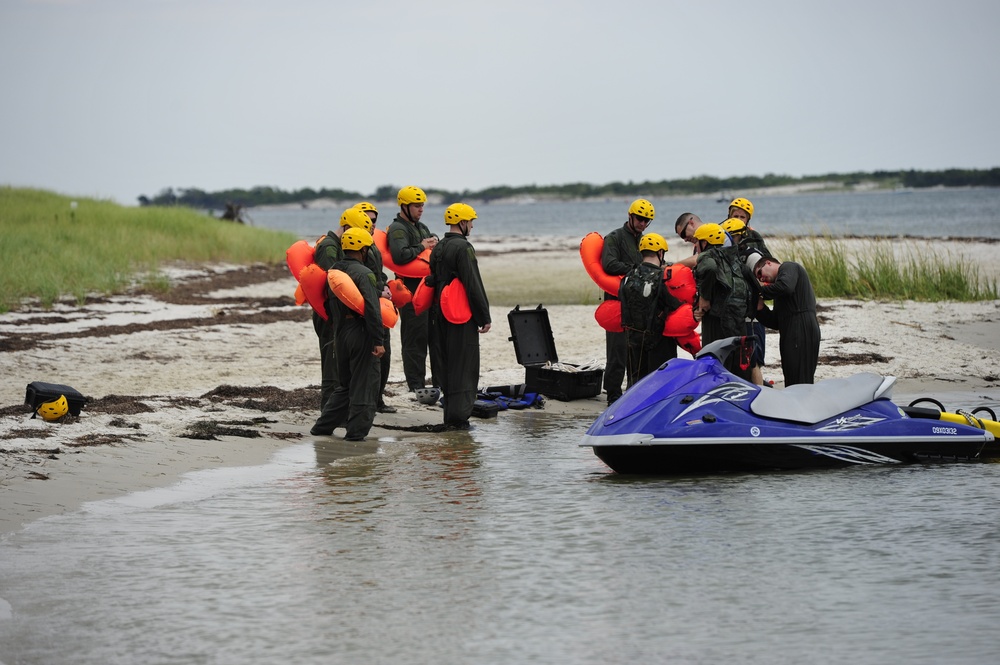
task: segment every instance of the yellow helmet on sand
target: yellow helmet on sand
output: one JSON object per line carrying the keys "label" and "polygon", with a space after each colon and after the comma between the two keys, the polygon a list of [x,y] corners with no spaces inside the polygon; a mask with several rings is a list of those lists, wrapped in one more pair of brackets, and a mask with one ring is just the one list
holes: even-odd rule
{"label": "yellow helmet on sand", "polygon": [[630,206],[628,211],[630,215],[635,215],[652,220],[655,215],[655,210],[653,204],[649,201],[645,199],[636,199]]}
{"label": "yellow helmet on sand", "polygon": [[41,404],[36,411],[45,421],[55,421],[64,416],[68,413],[68,403],[65,395],[61,395],[56,400],[52,400]]}
{"label": "yellow helmet on sand", "polygon": [[662,235],[655,233],[649,233],[642,236],[639,242],[638,249],[641,251],[668,251],[668,243]]}
{"label": "yellow helmet on sand", "polygon": [[744,210],[752,218],[754,211],[754,206],[747,198],[735,198],[729,205],[730,209],[734,207]]}
{"label": "yellow helmet on sand", "polygon": [[356,207],[352,207],[345,210],[342,214],[340,220],[340,226],[354,228],[362,229],[370,233],[373,227],[372,219],[363,211]]}
{"label": "yellow helmet on sand", "polygon": [[348,250],[359,251],[365,247],[373,245],[373,239],[370,233],[364,229],[355,227],[351,227],[346,230],[341,238],[341,245],[343,250]]}
{"label": "yellow helmet on sand", "polygon": [[469,221],[477,219],[477,213],[470,205],[463,203],[455,203],[448,206],[444,213],[444,220],[447,225],[453,225],[458,224],[464,221]]}
{"label": "yellow helmet on sand", "polygon": [[723,229],[731,234],[734,233],[743,233],[746,228],[746,223],[742,220],[734,218],[731,218],[724,221],[721,225]]}
{"label": "yellow helmet on sand", "polygon": [[703,240],[707,242],[711,245],[723,245],[727,236],[721,225],[714,223],[704,223],[695,230],[694,238],[698,240]]}
{"label": "yellow helmet on sand", "polygon": [[426,203],[427,198],[423,190],[414,186],[406,186],[399,190],[397,197],[397,200],[400,206],[421,203]]}

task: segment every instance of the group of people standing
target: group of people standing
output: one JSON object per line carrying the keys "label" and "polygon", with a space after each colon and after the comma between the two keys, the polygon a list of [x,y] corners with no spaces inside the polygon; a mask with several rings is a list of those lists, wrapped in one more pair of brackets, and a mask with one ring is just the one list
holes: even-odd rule
{"label": "group of people standing", "polygon": [[[331,289],[326,290],[326,318],[314,311],[313,322],[320,346],[322,381],[321,412],[310,433],[327,436],[340,426],[346,429],[345,440],[364,440],[377,414],[396,411],[383,400],[391,360],[390,333],[382,318],[380,298],[393,300],[399,314],[402,363],[408,391],[415,392],[427,387],[426,364],[430,354],[430,385],[440,388],[446,429],[467,429],[478,391],[480,361],[478,336],[491,330],[489,303],[469,236],[477,218],[476,211],[466,203],[453,203],[443,213],[447,231],[441,239],[421,221],[427,196],[419,187],[407,186],[397,192],[399,211],[386,230],[386,261],[373,239],[379,212],[375,205],[365,200],[342,212],[339,225],[316,243],[313,260],[323,271],[338,270],[351,280],[363,300],[363,312],[349,306]],[[693,254],[677,263],[693,271],[698,296],[692,304],[693,319],[701,324],[701,344],[732,336],[751,336],[757,340],[753,352],[727,361],[730,372],[761,385],[766,325],[780,332],[779,346],[785,385],[813,382],[820,342],[815,296],[808,276],[800,264],[774,259],[760,234],[749,226],[755,208],[746,198],[732,200],[723,224],[703,223],[695,213],[682,213],[675,222],[676,235],[695,246]],[[663,235],[646,231],[656,216],[652,202],[639,198],[630,205],[625,223],[604,236],[600,262],[606,274],[623,276],[618,294],[606,294],[606,299],[620,299],[623,332],[607,332],[604,386],[609,404],[620,398],[624,378],[629,386],[677,354],[677,339],[662,334],[667,317],[684,304],[664,284],[672,265],[664,260],[669,247]],[[430,265],[423,277],[399,274],[393,284],[383,270],[388,258],[397,269],[423,259]],[[457,318],[441,299],[447,292],[461,299],[465,315]],[[424,290],[431,294],[426,309],[418,311],[412,298]],[[448,289],[456,280],[462,289]]]}
{"label": "group of people standing", "polygon": [[[768,249],[761,234],[750,226],[754,205],[744,197],[730,201],[725,222],[705,224],[695,213],[684,212],[674,221],[678,237],[694,246],[692,255],[676,263],[693,270],[697,291],[693,309],[694,320],[700,323],[702,345],[731,336],[745,336],[753,340],[746,353],[729,357],[726,366],[732,373],[762,386],[766,326],[780,333],[779,349],[785,386],[814,382],[821,336],[816,311],[815,295],[808,275],[800,263],[778,261]],[[640,198],[631,204],[625,224],[605,235],[601,261],[604,272],[623,277],[618,296],[606,294],[605,299],[620,298],[624,333],[607,332],[604,386],[609,404],[622,395],[622,381],[627,377],[627,387],[678,353],[675,340],[662,335],[664,317],[681,305],[663,286],[664,272],[672,267],[663,259],[669,245],[661,234],[645,232],[656,216],[652,202]]]}
{"label": "group of people standing", "polygon": [[[440,388],[446,428],[466,430],[478,390],[479,368],[479,335],[491,330],[489,304],[472,245],[468,239],[478,215],[472,207],[461,202],[448,206],[443,217],[448,231],[440,238],[421,221],[427,196],[419,187],[407,186],[398,191],[399,212],[386,230],[386,241],[393,266],[404,266],[429,257],[429,275],[422,277],[396,275],[403,287],[390,288],[381,251],[374,244],[373,235],[379,214],[376,205],[363,201],[342,212],[339,227],[328,232],[315,246],[315,263],[325,271],[338,270],[350,277],[364,301],[363,314],[346,305],[333,290],[326,290],[326,319],[314,311],[313,320],[320,347],[322,379],[321,413],[311,430],[312,435],[330,435],[338,426],[346,429],[345,440],[364,440],[373,423],[376,412],[391,413],[396,409],[385,403],[384,396],[391,356],[389,328],[383,324],[379,298],[393,300],[399,313],[402,362],[408,389],[412,392],[425,388],[427,357],[430,353],[431,385]],[[467,320],[450,320],[441,306],[441,295],[454,280],[459,280],[469,313]],[[417,312],[411,300],[419,289],[434,289],[428,310]]]}

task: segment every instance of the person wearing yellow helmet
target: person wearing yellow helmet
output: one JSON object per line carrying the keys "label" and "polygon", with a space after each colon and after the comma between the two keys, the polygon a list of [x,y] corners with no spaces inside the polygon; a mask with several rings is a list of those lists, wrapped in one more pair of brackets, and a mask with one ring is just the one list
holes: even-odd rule
{"label": "person wearing yellow helmet", "polygon": [[739,197],[732,200],[729,205],[727,217],[738,219],[749,225],[750,220],[754,213],[754,206],[748,199]]}
{"label": "person wearing yellow helmet", "polygon": [[[478,392],[480,363],[479,336],[491,330],[490,306],[478,265],[474,248],[468,239],[478,215],[473,207],[464,203],[455,203],[448,206],[443,216],[448,230],[432,251],[430,258],[431,274],[427,279],[433,282],[435,289],[434,301],[429,312],[430,359],[433,376],[437,378],[441,390],[444,411],[443,418],[445,426],[452,429],[469,429],[469,421]],[[445,290],[456,288],[456,279],[464,291],[464,301],[460,303],[462,316],[458,318],[454,315],[459,308],[446,309],[443,300]]]}
{"label": "person wearing yellow helmet", "polygon": [[[740,256],[745,260],[748,255],[755,252],[765,257],[772,257],[761,234],[750,226],[750,221],[754,213],[754,206],[748,199],[739,197],[732,200],[729,205],[728,212],[728,218],[723,224],[724,228],[729,232],[738,247]],[[763,385],[763,368],[765,361],[766,339],[766,329],[759,321],[754,321],[748,334],[753,334],[757,339],[750,362],[751,366],[751,381],[758,385]]]}
{"label": "person wearing yellow helmet", "polygon": [[662,234],[648,233],[640,239],[638,247],[643,261],[623,277],[618,295],[621,302],[622,324],[626,341],[627,384],[629,388],[641,378],[670,359],[677,357],[677,339],[663,335],[664,325],[667,315],[680,307],[681,302],[669,292],[664,282],[665,254],[669,246]]}
{"label": "person wearing yellow helmet", "polygon": [[[609,275],[626,275],[643,261],[638,246],[643,233],[656,216],[653,204],[648,199],[636,199],[629,206],[626,220],[624,224],[605,235],[601,256],[602,269]],[[609,405],[622,395],[622,384],[626,377],[627,369],[627,341],[624,333],[606,332],[606,362],[603,383]],[[605,300],[617,299],[617,296],[605,293]]]}
{"label": "person wearing yellow helmet", "polygon": [[[701,322],[702,346],[723,338],[746,335],[746,319],[753,314],[750,304],[752,294],[750,283],[753,279],[726,232],[719,223],[703,224],[693,233],[699,252],[694,271],[698,292],[698,301],[694,313],[695,320]],[[728,370],[746,380],[750,380],[750,367],[741,367],[741,359],[738,354],[732,354],[725,364]]]}
{"label": "person wearing yellow helmet", "polygon": [[[385,389],[391,369],[391,337],[389,328],[385,328],[384,345],[385,352],[380,359],[380,387],[377,408],[378,413],[394,413],[398,410],[385,402]],[[391,299],[391,293],[388,286],[388,278],[384,271],[383,259],[381,253],[377,251],[370,251],[366,258],[366,264],[372,271],[378,281],[377,288],[381,297]],[[373,236],[378,217],[377,207],[373,203],[366,201],[355,204],[354,208],[365,213],[371,220],[371,231]]]}
{"label": "person wearing yellow helmet", "polygon": [[366,201],[363,201],[355,204],[354,208],[366,213],[372,219],[373,226],[377,223],[378,211],[376,206],[370,202]]}
{"label": "person wearing yellow helmet", "polygon": [[[412,262],[423,252],[434,247],[439,240],[421,220],[427,198],[423,190],[414,186],[407,186],[400,189],[396,198],[401,209],[387,230],[387,242],[393,262],[398,266]],[[408,389],[412,392],[425,386],[428,349],[428,319],[427,312],[416,314],[411,303],[399,309],[402,363]],[[414,294],[421,278],[401,276],[397,274],[396,278],[400,280]],[[432,371],[431,383],[437,385]]]}
{"label": "person wearing yellow helmet", "polygon": [[[338,225],[317,241],[314,251],[314,262],[325,271],[329,270],[343,258],[341,239],[346,230],[353,228],[364,229],[370,233],[373,229],[373,222],[370,216],[364,212],[356,205],[344,210],[340,216]],[[337,367],[335,356],[335,325],[331,316],[325,320],[313,310],[312,315],[313,326],[319,342],[321,365],[321,386],[320,411],[329,400],[338,384]],[[381,256],[376,257],[369,253],[369,260],[378,259],[379,272],[381,272]],[[374,264],[368,266],[375,270]]]}
{"label": "person wearing yellow helmet", "polygon": [[341,242],[344,258],[333,265],[333,269],[346,273],[356,286],[364,301],[364,312],[360,316],[332,293],[328,296],[328,309],[334,322],[338,384],[311,430],[312,435],[330,435],[338,427],[346,428],[345,441],[361,441],[366,437],[374,421],[380,383],[380,359],[384,352],[383,340],[385,328],[382,321],[376,277],[365,264],[366,255],[374,251],[372,236],[364,228],[350,227],[342,234]]}

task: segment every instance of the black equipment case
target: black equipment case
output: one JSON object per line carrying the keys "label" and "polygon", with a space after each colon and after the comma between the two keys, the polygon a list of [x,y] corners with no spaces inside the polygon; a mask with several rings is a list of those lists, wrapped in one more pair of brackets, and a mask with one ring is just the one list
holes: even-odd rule
{"label": "black equipment case", "polygon": [[[521,310],[519,305],[508,313],[508,319],[517,362],[525,367],[525,392],[534,392],[563,401],[593,397],[600,394],[604,369],[593,369],[577,371],[567,371],[545,366],[548,362],[557,363],[558,357],[547,310],[540,304],[534,310]],[[576,366],[566,363],[570,367]]]}
{"label": "black equipment case", "polygon": [[69,413],[78,417],[87,399],[81,393],[69,386],[35,381],[27,385],[25,403],[30,406],[35,412],[41,404],[58,399],[62,394],[66,397]]}

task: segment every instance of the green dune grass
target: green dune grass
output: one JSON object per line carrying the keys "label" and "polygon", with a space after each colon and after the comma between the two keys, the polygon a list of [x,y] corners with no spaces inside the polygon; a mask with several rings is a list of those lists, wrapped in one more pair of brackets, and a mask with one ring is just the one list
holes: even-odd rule
{"label": "green dune grass", "polygon": [[249,264],[282,262],[288,246],[297,239],[293,235],[221,221],[188,208],[174,207],[125,207],[111,202],[64,196],[40,190],[0,187],[0,255],[4,263],[0,276],[0,312],[17,308],[24,299],[38,299],[43,306],[49,306],[58,299],[70,296],[81,302],[89,294],[107,295],[121,292],[138,282],[150,288],[168,289],[168,282],[160,271],[165,265],[176,262]]}

